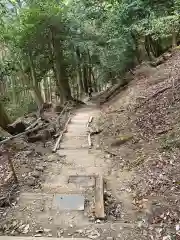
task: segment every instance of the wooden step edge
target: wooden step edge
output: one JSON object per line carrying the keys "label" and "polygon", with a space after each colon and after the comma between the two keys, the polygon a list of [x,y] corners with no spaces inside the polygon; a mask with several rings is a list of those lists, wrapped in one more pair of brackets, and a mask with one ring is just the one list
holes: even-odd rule
{"label": "wooden step edge", "polygon": [[104,183],[103,176],[99,175],[100,176],[96,177],[95,190],[95,215],[97,219],[105,219],[106,215],[105,217],[104,202]]}

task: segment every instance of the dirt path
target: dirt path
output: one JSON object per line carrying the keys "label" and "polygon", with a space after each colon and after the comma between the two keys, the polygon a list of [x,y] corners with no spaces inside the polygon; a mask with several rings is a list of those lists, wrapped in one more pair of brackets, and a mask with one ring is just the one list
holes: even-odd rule
{"label": "dirt path", "polygon": [[[108,167],[109,163],[100,150],[95,148],[89,149],[88,140],[88,131],[87,124],[90,116],[96,117],[99,113],[97,109],[92,106],[87,106],[77,110],[73,116],[66,132],[60,145],[60,149],[55,153],[51,154],[47,154],[45,161],[46,168],[43,173],[44,182],[41,186],[41,189],[35,189],[32,191],[25,191],[20,193],[18,204],[11,209],[12,211],[7,215],[11,223],[10,230],[13,224],[12,232],[8,231],[8,235],[22,236],[49,237],[58,238],[56,237],[72,238],[107,239],[132,239],[139,239],[140,232],[133,223],[121,220],[117,221],[108,218],[106,221],[95,220],[94,215],[95,175],[103,175],[104,179],[109,179],[109,183],[107,184],[107,188],[111,188],[113,193],[113,182],[117,185],[116,176],[109,177],[110,172]],[[120,205],[113,206],[115,213]],[[19,233],[13,229],[20,229]],[[13,238],[6,238],[8,240]]]}

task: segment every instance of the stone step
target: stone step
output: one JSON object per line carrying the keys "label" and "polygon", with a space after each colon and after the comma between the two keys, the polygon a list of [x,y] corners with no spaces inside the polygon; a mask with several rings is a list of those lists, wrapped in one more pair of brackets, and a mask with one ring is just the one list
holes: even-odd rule
{"label": "stone step", "polygon": [[96,149],[82,149],[81,152],[79,150],[73,149],[65,149],[67,150],[60,149],[62,150],[57,150],[57,153],[61,156],[62,156],[66,155],[67,157],[70,156],[78,154],[78,155],[82,154],[82,156],[86,157],[90,155],[96,156],[95,157],[96,159],[100,157],[102,157],[102,151],[98,149],[94,150]]}
{"label": "stone step", "polygon": [[86,127],[88,120],[88,118],[83,118],[85,119],[81,118],[72,118],[71,123],[71,124],[84,126],[85,125]]}
{"label": "stone step", "polygon": [[87,144],[79,145],[75,146],[71,144],[65,144],[61,143],[60,145],[60,149],[71,150],[78,150],[85,149],[89,149],[89,145]]}
{"label": "stone step", "polygon": [[87,144],[88,142],[87,134],[85,137],[81,136],[76,136],[72,137],[72,136],[70,137],[65,134],[61,143],[62,144],[79,145]]}
{"label": "stone step", "polygon": [[71,131],[72,132],[67,132],[65,136],[68,137],[85,137],[83,138],[87,137],[87,133],[82,132],[81,134],[80,132],[78,136],[77,133],[75,133]]}
{"label": "stone step", "polygon": [[[94,186],[92,179],[89,178],[89,181],[88,178],[90,176],[95,176],[95,173],[98,171],[92,173],[91,171],[91,174],[86,174],[86,169],[91,168],[89,167],[85,168],[83,165],[83,167],[79,165],[78,170],[77,168],[73,168],[66,166],[63,167],[60,175],[53,175],[47,179],[48,180],[44,183],[42,183],[42,188],[43,192],[52,193],[81,193],[85,192],[86,189],[89,189]],[[74,182],[72,181],[70,181],[70,176],[73,176],[74,178]],[[83,176],[84,177],[84,181],[82,182],[81,180],[83,179],[80,177],[78,179],[78,176]],[[87,177],[85,182],[85,176]]]}
{"label": "stone step", "polygon": [[[52,226],[66,228],[72,225],[78,226],[82,223],[88,224],[88,218],[84,214],[83,208],[85,207],[83,199],[85,198],[83,194],[65,194],[67,193],[61,194],[55,194],[39,193],[25,192],[20,194],[18,203],[16,207],[12,213],[12,218],[15,218],[18,222],[22,221],[28,224],[35,226],[41,226],[45,229],[51,229]],[[66,199],[67,195],[69,200],[67,201]],[[60,199],[64,199],[64,201]]]}
{"label": "stone step", "polygon": [[78,124],[70,124],[69,126],[68,124],[67,131],[68,132],[70,132],[75,134],[78,135],[84,133],[82,134],[86,134],[88,129],[87,129],[86,125],[82,126]]}

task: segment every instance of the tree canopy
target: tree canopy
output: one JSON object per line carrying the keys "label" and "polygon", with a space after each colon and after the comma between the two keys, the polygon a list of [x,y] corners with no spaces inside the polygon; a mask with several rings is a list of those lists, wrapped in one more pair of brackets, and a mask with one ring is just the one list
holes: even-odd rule
{"label": "tree canopy", "polygon": [[124,74],[138,64],[145,60],[151,60],[159,56],[169,48],[174,47],[178,44],[180,29],[180,0],[172,0],[168,1],[162,0],[105,0],[101,1],[93,0],[66,0],[62,1],[56,0],[0,0],[0,29],[1,33],[0,38],[1,49],[0,60],[0,85],[1,96],[8,95],[11,101],[20,106],[25,103],[33,101],[40,105],[45,101],[52,101],[53,97],[58,96],[62,102],[75,98],[80,98],[83,94],[88,92],[88,87],[92,86],[95,91],[100,91],[105,84],[109,83],[113,84],[122,81]]}

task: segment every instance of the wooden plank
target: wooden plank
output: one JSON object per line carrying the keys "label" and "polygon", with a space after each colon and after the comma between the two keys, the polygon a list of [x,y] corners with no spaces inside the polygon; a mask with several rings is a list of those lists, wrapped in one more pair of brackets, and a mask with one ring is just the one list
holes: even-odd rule
{"label": "wooden plank", "polygon": [[30,129],[34,128],[38,123],[41,119],[41,117],[39,118],[28,127],[27,126],[26,131],[28,131]]}
{"label": "wooden plank", "polygon": [[92,122],[93,118],[93,116],[90,116],[88,120],[87,127],[88,128],[90,123]]}
{"label": "wooden plank", "polygon": [[70,102],[67,102],[67,103],[59,115],[56,121],[57,124],[59,122],[61,117],[67,108],[70,104]]}
{"label": "wooden plank", "polygon": [[69,117],[67,121],[63,130],[58,138],[54,147],[52,151],[53,153],[56,152],[59,147],[61,139],[62,139],[64,133],[66,132],[67,128],[68,125],[71,119],[71,117]]}
{"label": "wooden plank", "polygon": [[89,132],[88,137],[88,143],[90,149],[92,146],[91,135]]}
{"label": "wooden plank", "polygon": [[103,178],[102,176],[98,176],[96,179],[95,196],[95,215],[97,219],[103,219],[105,218],[104,205],[104,183]]}

